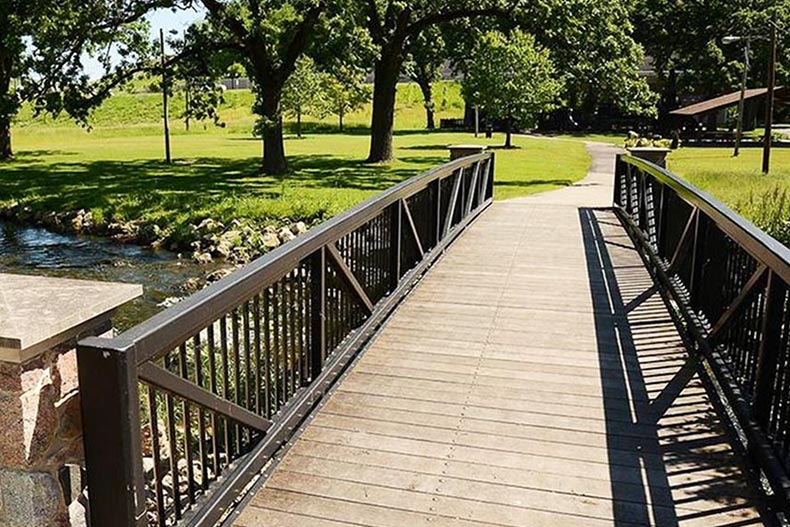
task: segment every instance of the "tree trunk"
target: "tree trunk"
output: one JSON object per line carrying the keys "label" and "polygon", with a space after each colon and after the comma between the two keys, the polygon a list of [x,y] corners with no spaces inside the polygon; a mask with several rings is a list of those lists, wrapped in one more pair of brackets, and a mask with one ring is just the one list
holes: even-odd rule
{"label": "tree trunk", "polygon": [[297,137],[300,138],[302,137],[301,116],[301,111],[299,108],[297,111]]}
{"label": "tree trunk", "polygon": [[512,117],[507,117],[505,121],[505,127],[506,137],[505,148],[512,148]]}
{"label": "tree trunk", "polygon": [[426,128],[429,130],[435,130],[434,106],[432,98],[432,83],[424,78],[416,80],[421,90],[423,96],[426,113]]}
{"label": "tree trunk", "polygon": [[4,116],[0,116],[0,160],[8,160],[12,158],[13,154],[11,145],[11,141],[10,118]]}
{"label": "tree trunk", "polygon": [[11,86],[11,71],[12,63],[11,54],[0,51],[0,113],[0,144],[0,161],[11,159],[13,155],[11,143],[11,120],[12,114],[16,106],[12,102],[13,98],[10,92]]}
{"label": "tree trunk", "polygon": [[258,84],[259,88],[263,93],[259,93],[260,102],[256,105],[260,112],[260,116],[265,119],[266,123],[262,130],[263,144],[263,153],[262,168],[264,173],[271,175],[277,175],[285,173],[288,169],[285,154],[283,135],[283,124],[280,109],[281,89],[274,89],[270,87],[263,88],[262,84]]}
{"label": "tree trunk", "polygon": [[339,129],[340,133],[343,133],[344,129],[344,116],[343,112],[339,112],[338,114],[339,120]]}
{"label": "tree trunk", "polygon": [[382,162],[391,160],[393,156],[393,133],[396,92],[398,79],[403,59],[400,53],[384,48],[381,56],[377,62],[375,68],[373,106],[371,128],[371,138],[368,162]]}

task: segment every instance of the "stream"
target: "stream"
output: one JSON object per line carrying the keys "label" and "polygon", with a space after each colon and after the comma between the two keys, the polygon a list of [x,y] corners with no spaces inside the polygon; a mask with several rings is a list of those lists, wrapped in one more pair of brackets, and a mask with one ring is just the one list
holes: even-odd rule
{"label": "stream", "polygon": [[165,308],[162,303],[167,299],[186,296],[184,285],[191,278],[201,278],[222,264],[199,265],[188,259],[180,259],[171,252],[151,249],[129,244],[120,244],[104,238],[57,234],[40,227],[21,226],[0,221],[0,272],[116,282],[143,284],[144,292],[142,297],[120,308],[113,320],[115,328],[120,331],[126,330]]}

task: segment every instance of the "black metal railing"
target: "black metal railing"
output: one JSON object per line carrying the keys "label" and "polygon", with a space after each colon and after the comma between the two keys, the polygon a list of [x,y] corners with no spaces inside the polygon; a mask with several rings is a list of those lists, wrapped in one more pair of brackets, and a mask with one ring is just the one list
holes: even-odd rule
{"label": "black metal railing", "polygon": [[118,527],[157,525],[214,525],[284,444],[370,336],[435,259],[492,200],[494,156],[488,153],[459,159],[411,179],[311,230],[226,278],[113,339],[91,338],[79,343],[78,356],[91,526]]}
{"label": "black metal railing", "polygon": [[703,361],[723,396],[725,406],[735,418],[735,428],[748,454],[772,489],[769,493],[776,509],[787,512],[790,499],[790,314],[790,250],[713,198],[664,169],[640,159],[625,155],[617,158],[613,204],[640,248],[650,269],[671,297],[675,308],[693,341],[696,355]]}

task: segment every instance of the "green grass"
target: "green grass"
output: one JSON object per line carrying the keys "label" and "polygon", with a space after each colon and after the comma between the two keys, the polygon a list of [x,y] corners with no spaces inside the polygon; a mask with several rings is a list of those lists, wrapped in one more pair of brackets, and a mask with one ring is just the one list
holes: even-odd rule
{"label": "green grass", "polygon": [[[333,119],[306,119],[306,138],[286,135],[286,146],[291,172],[284,177],[268,177],[259,172],[261,142],[250,135],[254,119],[250,111],[252,93],[240,90],[227,92],[221,115],[227,126],[193,124],[190,132],[174,119],[172,141],[174,165],[163,164],[163,141],[160,122],[161,100],[157,93],[117,93],[94,114],[91,131],[83,129],[64,118],[33,118],[28,108],[20,113],[12,131],[16,160],[0,166],[0,208],[19,201],[36,212],[66,212],[89,209],[99,223],[134,221],[155,223],[166,230],[165,237],[182,245],[190,241],[192,225],[208,217],[227,223],[234,219],[250,219],[262,224],[281,224],[301,220],[313,223],[326,219],[414,175],[448,161],[448,144],[476,142],[497,146],[505,141],[499,134],[489,140],[475,139],[469,134],[422,131],[425,117],[419,90],[415,84],[399,85],[396,113],[395,161],[387,164],[367,165],[369,106],[347,117],[348,132],[338,133]],[[582,141],[516,137],[516,150],[497,150],[495,197],[500,200],[565,186],[585,176],[590,161]],[[436,86],[437,118],[462,116],[463,110],[458,83],[444,82]],[[171,115],[180,114],[182,101],[176,97]]]}
{"label": "green grass", "polygon": [[667,168],[683,177],[696,186],[708,192],[729,205],[734,206],[746,199],[752,194],[761,194],[776,187],[790,188],[790,149],[772,149],[771,173],[767,176],[761,173],[762,159],[762,149],[756,148],[742,149],[739,158],[732,157],[732,149],[714,148],[680,148],[669,155]]}
{"label": "green grass", "polygon": [[742,149],[739,158],[732,157],[732,149],[714,148],[682,148],[671,153],[668,159],[668,168],[701,189],[709,193],[729,206],[764,230],[784,243],[790,245],[790,153],[790,149],[773,149],[772,154],[771,171],[769,175],[765,175],[761,172],[762,160],[762,150],[757,148]]}
{"label": "green grass", "polygon": [[[131,93],[121,92],[110,98],[92,114],[90,123],[93,136],[111,137],[119,134],[124,136],[157,134],[161,132],[162,97],[156,93]],[[218,128],[212,122],[198,123],[193,122],[189,134],[204,133],[250,133],[257,118],[251,112],[254,96],[250,90],[227,90],[224,95],[225,102],[219,108],[220,118],[225,128]],[[419,87],[413,83],[403,83],[398,86],[396,109],[397,127],[402,130],[421,129],[425,124],[425,113]],[[64,129],[82,132],[81,128],[64,115],[57,118],[43,115],[35,117],[30,106],[24,106],[16,118],[14,123],[16,132],[51,133],[62,133]],[[452,81],[442,81],[435,84],[434,97],[437,122],[439,118],[458,117],[463,115],[463,104],[460,85]],[[184,105],[183,94],[177,93],[170,100],[169,111],[172,133],[176,135],[187,133],[183,119]],[[363,132],[370,124],[370,104],[346,116],[344,120],[349,129]],[[303,118],[306,130],[336,131],[338,118],[331,116],[321,119],[308,115]]]}

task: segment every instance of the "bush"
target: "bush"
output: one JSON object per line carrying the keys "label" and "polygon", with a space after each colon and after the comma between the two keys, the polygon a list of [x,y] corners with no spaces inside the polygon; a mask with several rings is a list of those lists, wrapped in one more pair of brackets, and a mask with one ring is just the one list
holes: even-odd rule
{"label": "bush", "polygon": [[637,132],[630,131],[625,141],[624,145],[626,148],[645,147],[672,148],[672,140],[668,139],[665,139],[658,135],[640,136]]}

